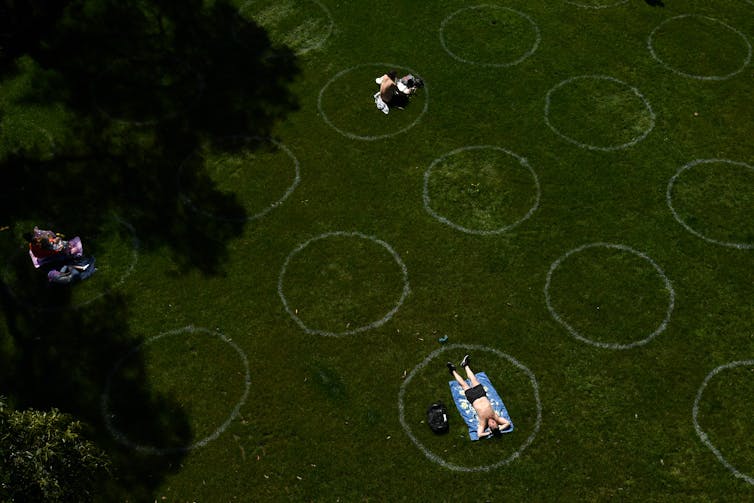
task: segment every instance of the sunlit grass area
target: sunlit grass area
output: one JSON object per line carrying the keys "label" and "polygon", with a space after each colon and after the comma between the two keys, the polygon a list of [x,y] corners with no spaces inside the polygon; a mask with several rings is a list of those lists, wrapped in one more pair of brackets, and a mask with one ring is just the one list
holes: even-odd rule
{"label": "sunlit grass area", "polygon": [[[754,499],[752,396],[754,389],[754,106],[754,5],[746,0],[699,1],[534,0],[474,5],[455,0],[420,2],[389,0],[378,5],[331,0],[237,0],[229,4],[209,0],[195,17],[174,12],[160,19],[144,1],[138,17],[118,16],[141,36],[114,42],[97,23],[77,20],[90,29],[61,57],[51,43],[5,67],[0,84],[0,130],[3,317],[0,332],[0,390],[16,407],[59,408],[88,423],[91,437],[115,460],[113,478],[96,500],[107,501],[748,501]],[[451,398],[446,361],[457,363],[469,351],[475,370],[486,372],[505,402],[516,430],[498,438],[473,442]],[[36,225],[83,239],[85,253],[96,257],[97,272],[83,283],[56,289],[31,263],[23,235]],[[427,85],[386,116],[374,106],[375,79],[391,69],[420,76]],[[426,407],[440,399],[449,407],[450,432],[438,437],[427,426]]]}

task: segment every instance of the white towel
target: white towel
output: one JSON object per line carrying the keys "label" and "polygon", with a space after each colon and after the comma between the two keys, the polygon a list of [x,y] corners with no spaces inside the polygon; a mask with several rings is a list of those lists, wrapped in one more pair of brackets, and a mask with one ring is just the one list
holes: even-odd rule
{"label": "white towel", "polygon": [[385,114],[389,114],[389,108],[387,104],[383,101],[380,95],[380,94],[379,90],[378,92],[374,94],[375,105],[376,105],[378,109],[382,111]]}

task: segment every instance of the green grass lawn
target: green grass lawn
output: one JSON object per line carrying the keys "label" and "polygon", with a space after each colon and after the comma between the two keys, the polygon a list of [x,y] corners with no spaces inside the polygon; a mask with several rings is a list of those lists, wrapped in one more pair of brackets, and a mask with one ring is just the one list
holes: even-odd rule
{"label": "green grass lawn", "polygon": [[[88,422],[93,437],[115,460],[114,478],[99,501],[562,501],[754,501],[754,324],[754,63],[754,4],[748,0],[685,1],[539,0],[472,5],[457,0],[364,2],[332,0],[235,0],[231,9],[253,24],[217,25],[204,46],[181,46],[170,59],[107,56],[112,65],[97,67],[84,48],[69,65],[22,56],[0,81],[0,154],[6,179],[0,192],[3,306],[0,334],[0,391],[18,407],[59,408]],[[516,430],[499,438],[472,443],[451,400],[445,361],[457,362],[470,351],[474,369],[486,372],[505,401]],[[99,272],[69,290],[51,289],[29,262],[21,235],[36,225],[81,237]],[[420,74],[426,84],[404,109],[384,114],[374,107],[375,78],[391,69]],[[426,426],[426,408],[438,399],[449,405],[451,432],[437,437]],[[93,78],[74,86],[71,68]],[[228,54],[225,62],[205,55]]]}

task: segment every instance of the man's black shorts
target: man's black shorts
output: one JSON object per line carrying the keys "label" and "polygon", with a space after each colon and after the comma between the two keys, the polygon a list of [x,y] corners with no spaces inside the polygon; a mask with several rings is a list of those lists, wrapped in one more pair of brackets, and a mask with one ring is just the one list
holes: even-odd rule
{"label": "man's black shorts", "polygon": [[464,392],[467,399],[472,405],[475,400],[481,398],[486,397],[486,393],[482,385],[478,383],[478,385],[472,387],[465,390]]}

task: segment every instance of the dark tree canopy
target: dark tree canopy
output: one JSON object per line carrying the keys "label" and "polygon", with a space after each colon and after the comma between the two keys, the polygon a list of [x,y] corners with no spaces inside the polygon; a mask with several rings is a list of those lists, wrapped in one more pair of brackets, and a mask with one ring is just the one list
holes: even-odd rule
{"label": "dark tree canopy", "polygon": [[0,496],[2,500],[38,502],[92,501],[96,489],[108,473],[110,463],[105,453],[83,435],[83,424],[56,409],[46,412],[31,409],[19,411],[9,409],[0,396]]}

